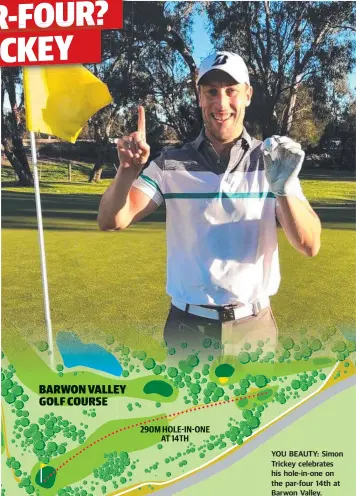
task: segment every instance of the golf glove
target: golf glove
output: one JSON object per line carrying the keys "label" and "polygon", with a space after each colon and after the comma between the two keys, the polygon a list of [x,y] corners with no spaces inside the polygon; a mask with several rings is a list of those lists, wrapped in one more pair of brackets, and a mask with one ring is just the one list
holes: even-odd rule
{"label": "golf glove", "polygon": [[301,169],[305,154],[300,145],[289,138],[284,136],[273,135],[271,138],[267,138],[263,143],[262,148],[264,160],[267,181],[269,182],[271,192],[277,196],[297,196],[300,191],[298,176]]}

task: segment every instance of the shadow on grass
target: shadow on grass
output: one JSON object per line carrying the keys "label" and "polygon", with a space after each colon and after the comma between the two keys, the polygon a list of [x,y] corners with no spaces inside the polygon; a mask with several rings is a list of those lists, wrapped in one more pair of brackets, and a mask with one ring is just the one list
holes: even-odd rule
{"label": "shadow on grass", "polygon": [[305,179],[325,181],[336,181],[334,182],[343,181],[356,181],[356,176],[355,171],[349,170],[351,171],[342,171],[326,169],[314,169],[316,170],[308,169],[303,168],[299,175],[300,179]]}
{"label": "shadow on grass", "polygon": [[[93,231],[98,230],[96,220],[101,194],[48,194],[41,194],[44,229],[63,230]],[[35,199],[33,192],[22,192],[2,191],[2,228],[27,229],[37,229]],[[329,222],[337,224],[339,229],[351,229],[355,228],[356,215],[355,202],[348,202],[344,204],[337,203],[332,201],[326,205],[313,205],[323,224]],[[165,207],[160,207],[152,214],[143,220],[142,223],[161,223],[165,221]]]}
{"label": "shadow on grass", "polygon": [[[70,195],[62,194],[41,194],[41,200],[44,228],[54,230],[98,230],[96,221],[101,195],[85,194],[75,194]],[[22,192],[2,191],[2,228],[27,229],[37,229],[35,197],[33,192]],[[141,222],[165,222],[165,209],[161,207],[155,212]]]}

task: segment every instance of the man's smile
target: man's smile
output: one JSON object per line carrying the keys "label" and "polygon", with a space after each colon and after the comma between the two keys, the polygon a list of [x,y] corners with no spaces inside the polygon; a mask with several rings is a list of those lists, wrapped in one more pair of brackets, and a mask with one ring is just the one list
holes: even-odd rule
{"label": "man's smile", "polygon": [[232,113],[212,113],[211,115],[215,121],[220,122],[225,122],[231,118],[232,118],[234,114]]}

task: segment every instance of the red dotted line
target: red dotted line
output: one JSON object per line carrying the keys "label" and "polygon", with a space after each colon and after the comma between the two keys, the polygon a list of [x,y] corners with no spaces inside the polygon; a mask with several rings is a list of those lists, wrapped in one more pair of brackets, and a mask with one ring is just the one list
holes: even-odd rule
{"label": "red dotted line", "polygon": [[63,468],[71,461],[93,446],[106,439],[121,432],[153,422],[166,419],[171,417],[175,417],[183,414],[212,407],[230,403],[238,401],[245,399],[249,399],[254,398],[258,396],[262,396],[269,393],[269,391],[265,391],[257,394],[240,397],[231,398],[231,399],[203,405],[190,408],[186,410],[158,417],[127,426],[112,432],[94,441],[84,448],[79,451],[68,459],[46,478],[43,482],[44,483],[57,473],[59,470]]}

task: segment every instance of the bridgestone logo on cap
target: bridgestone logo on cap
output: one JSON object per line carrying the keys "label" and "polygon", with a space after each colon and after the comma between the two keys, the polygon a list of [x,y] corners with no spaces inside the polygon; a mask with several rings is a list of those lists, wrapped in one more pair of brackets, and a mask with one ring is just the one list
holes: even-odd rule
{"label": "bridgestone logo on cap", "polygon": [[217,57],[215,59],[213,64],[211,65],[214,66],[219,65],[223,65],[227,63],[228,55],[217,55]]}

